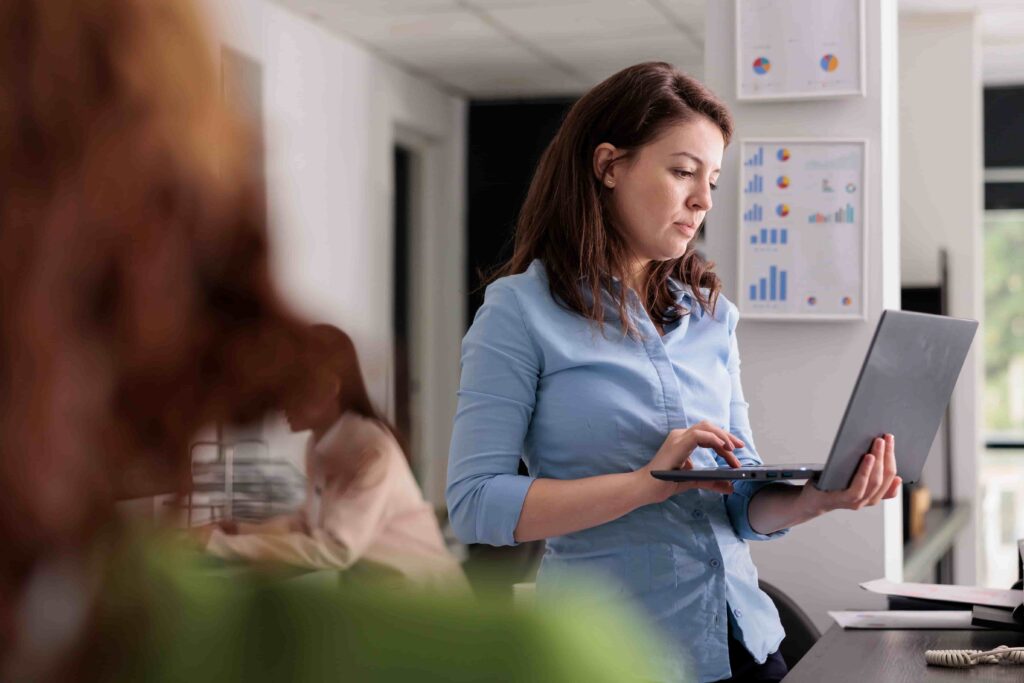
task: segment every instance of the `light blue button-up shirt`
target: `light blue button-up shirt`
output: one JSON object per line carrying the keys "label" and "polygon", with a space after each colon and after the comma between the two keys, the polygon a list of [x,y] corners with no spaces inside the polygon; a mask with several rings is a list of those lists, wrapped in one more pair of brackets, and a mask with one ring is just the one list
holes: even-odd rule
{"label": "light blue button-up shirt", "polygon": [[[543,265],[536,260],[526,272],[493,282],[463,342],[461,387],[450,452],[447,495],[451,524],[462,542],[511,546],[526,493],[534,478],[572,479],[637,470],[651,460],[670,432],[707,420],[738,436],[746,445],[735,453],[743,464],[759,464],[740,382],[736,306],[720,296],[715,316],[701,311],[688,287],[673,283],[677,299],[691,312],[659,333],[630,289],[631,315],[643,339],[623,335],[610,296],[606,302],[606,323],[603,335],[596,324],[558,305],[550,293]],[[601,575],[618,592],[601,600],[624,596],[648,612],[659,631],[689,654],[702,682],[730,677],[727,630],[730,619],[737,635],[758,662],[777,649],[784,635],[774,604],[759,588],[747,541],[770,538],[751,529],[747,505],[760,484],[739,481],[728,496],[704,490],[688,490],[661,503],[644,506],[606,524],[549,539],[537,580],[539,600],[555,592],[581,573]],[[700,448],[690,458],[695,466],[725,465],[712,450]],[[516,474],[520,457],[526,461],[529,477]],[[685,655],[673,664],[683,676]]]}

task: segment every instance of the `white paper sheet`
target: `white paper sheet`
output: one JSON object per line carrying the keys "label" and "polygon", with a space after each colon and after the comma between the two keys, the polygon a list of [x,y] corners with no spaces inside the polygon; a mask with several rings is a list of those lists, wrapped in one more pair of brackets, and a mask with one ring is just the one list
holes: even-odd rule
{"label": "white paper sheet", "polygon": [[871,592],[880,594],[975,605],[983,605],[1013,609],[1024,602],[1024,591],[997,589],[974,586],[941,585],[918,583],[897,583],[882,579],[878,579],[860,584],[861,587]]}
{"label": "white paper sheet", "polygon": [[976,630],[980,627],[971,625],[972,611],[905,611],[895,610],[893,611],[829,611],[829,616],[834,619],[839,626],[845,629],[969,629]]}
{"label": "white paper sheet", "polygon": [[865,316],[864,251],[866,198],[863,191],[866,150],[863,142],[849,141],[748,138],[741,142],[740,223],[739,265],[740,285],[735,298],[745,318],[828,319],[857,319]]}
{"label": "white paper sheet", "polygon": [[863,32],[860,0],[738,0],[736,14],[738,95],[740,99],[823,97],[863,93]]}

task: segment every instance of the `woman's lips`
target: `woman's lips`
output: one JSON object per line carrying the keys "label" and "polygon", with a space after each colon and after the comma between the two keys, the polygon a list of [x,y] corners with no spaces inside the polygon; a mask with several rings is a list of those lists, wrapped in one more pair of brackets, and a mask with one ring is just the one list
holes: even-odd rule
{"label": "woman's lips", "polygon": [[683,233],[689,236],[695,235],[696,228],[693,224],[675,222],[674,225],[678,227]]}

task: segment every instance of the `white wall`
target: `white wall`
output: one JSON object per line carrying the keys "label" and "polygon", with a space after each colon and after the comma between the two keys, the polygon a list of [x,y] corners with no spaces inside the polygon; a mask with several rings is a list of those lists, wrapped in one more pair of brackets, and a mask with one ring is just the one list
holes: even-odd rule
{"label": "white wall", "polygon": [[[938,249],[945,247],[949,254],[950,289],[948,295],[950,315],[981,320],[983,314],[982,253],[983,167],[982,70],[977,17],[973,13],[911,14],[899,17],[900,45],[901,258],[903,283],[932,285],[939,282]],[[982,338],[979,332],[952,398],[953,497],[974,502],[976,517],[980,514],[976,470],[983,447],[979,405],[982,389]],[[956,583],[975,583],[976,574],[976,522],[958,538],[953,558]],[[935,469],[941,455],[934,447],[925,476],[928,483],[945,480]]]}
{"label": "white wall", "polygon": [[[454,413],[465,293],[462,239],[464,102],[387,64],[360,47],[330,33],[312,21],[264,0],[205,0],[217,39],[262,63],[267,170],[274,271],[288,301],[310,319],[338,325],[351,334],[357,345],[372,400],[392,410],[392,149],[396,139],[414,138],[421,162],[421,214],[415,222],[414,253],[418,286],[411,304],[417,316],[415,333],[422,341],[416,365],[432,375],[419,378],[418,415],[425,426],[413,435],[413,450],[420,457],[422,484],[433,502],[442,501],[449,432]],[[272,446],[277,454],[301,453],[301,439],[281,439],[276,429]]]}
{"label": "white wall", "polygon": [[[708,2],[705,47],[705,82],[730,105],[736,121],[736,141],[727,150],[708,235],[708,252],[724,281],[726,294],[735,297],[736,284],[739,162],[737,141],[745,137],[839,137],[868,139],[866,179],[868,248],[868,321],[849,323],[790,323],[741,320],[739,331],[744,387],[750,402],[754,440],[766,462],[822,462],[826,457],[882,309],[899,307],[899,189],[896,3],[866,2],[867,97],[835,100],[761,103],[737,103],[735,77],[735,2]],[[828,609],[881,605],[880,601],[858,587],[858,583],[880,577],[901,578],[902,548],[899,500],[856,512],[836,512],[793,529],[784,539],[753,545],[753,553],[763,578],[777,585],[799,603],[823,630],[829,625]]]}

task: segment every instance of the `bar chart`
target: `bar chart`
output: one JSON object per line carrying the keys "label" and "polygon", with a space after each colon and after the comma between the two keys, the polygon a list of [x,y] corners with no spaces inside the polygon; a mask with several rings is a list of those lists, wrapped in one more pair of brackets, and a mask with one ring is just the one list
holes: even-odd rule
{"label": "bar chart", "polygon": [[760,301],[783,302],[787,301],[787,289],[788,271],[779,269],[775,264],[769,267],[768,276],[759,278],[758,284],[749,284],[749,297],[751,301]]}
{"label": "bar chart", "polygon": [[758,147],[756,152],[743,162],[745,167],[759,167],[763,165],[764,161],[764,151],[763,147]]}
{"label": "bar chart", "polygon": [[745,212],[743,217],[744,221],[753,222],[759,222],[763,220],[763,207],[759,204],[754,204],[752,208]]}
{"label": "bar chart", "polygon": [[848,203],[845,207],[841,208],[830,214],[825,214],[820,212],[816,212],[808,216],[808,222],[813,224],[828,223],[842,223],[851,224],[855,222],[855,218],[854,207]]}
{"label": "bar chart", "polygon": [[748,182],[744,192],[748,194],[762,193],[764,188],[763,181],[763,175],[755,174],[753,178]]}
{"label": "bar chart", "polygon": [[750,245],[788,245],[788,229],[784,228],[761,228],[759,232],[751,235],[750,240]]}

